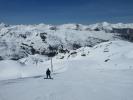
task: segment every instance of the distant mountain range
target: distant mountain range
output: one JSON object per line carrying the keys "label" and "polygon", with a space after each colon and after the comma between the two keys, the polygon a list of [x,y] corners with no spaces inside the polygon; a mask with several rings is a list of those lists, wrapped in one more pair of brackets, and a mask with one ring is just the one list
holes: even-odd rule
{"label": "distant mountain range", "polygon": [[2,23],[0,25],[0,60],[6,59],[19,60],[19,59],[27,57],[29,55],[39,54],[42,55],[49,56],[50,52],[55,52],[55,54],[62,53],[66,53],[72,51],[70,50],[75,50],[82,47],[92,47],[99,43],[109,41],[122,39],[132,41],[133,39],[133,24],[126,24],[120,23],[116,24],[112,24],[105,22],[101,23],[98,23],[90,25],[74,24],[53,25],[40,24],[36,25],[9,25]]}

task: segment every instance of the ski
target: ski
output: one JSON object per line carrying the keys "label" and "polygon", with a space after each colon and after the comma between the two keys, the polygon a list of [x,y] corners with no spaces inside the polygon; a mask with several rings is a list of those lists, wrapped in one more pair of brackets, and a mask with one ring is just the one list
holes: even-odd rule
{"label": "ski", "polygon": [[46,79],[52,79],[53,81],[53,78],[43,78]]}

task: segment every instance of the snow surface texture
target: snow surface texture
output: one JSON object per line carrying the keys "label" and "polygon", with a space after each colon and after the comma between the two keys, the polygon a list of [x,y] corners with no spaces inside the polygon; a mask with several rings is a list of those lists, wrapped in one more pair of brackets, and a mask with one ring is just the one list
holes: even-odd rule
{"label": "snow surface texture", "polygon": [[[46,61],[45,63],[41,62],[38,63],[38,65],[32,63],[32,57],[27,58],[27,63],[24,64],[27,64],[22,66],[17,62],[8,60],[6,61],[2,61],[0,62],[3,66],[0,70],[2,74],[0,74],[1,78],[6,78],[2,76],[10,76],[10,78],[14,78],[18,77],[19,79],[0,81],[0,100],[131,100],[133,97],[133,77],[132,79],[133,72],[132,68],[133,62],[132,63],[133,58],[132,54],[133,44],[129,42],[121,41],[111,41],[109,42],[99,44],[92,48],[83,48],[76,50],[77,54],[75,56],[75,54],[70,56],[69,55],[65,55],[66,59],[63,59],[59,60],[55,57],[54,59],[53,57],[54,68],[54,72],[51,76],[55,79],[53,80],[44,80],[45,75],[43,75],[43,73],[44,69],[51,63]],[[28,77],[26,76],[31,76],[27,78],[22,78],[24,74],[24,76]],[[24,58],[21,62],[25,62]],[[87,56],[80,56],[84,54]],[[36,55],[37,58],[40,55]],[[32,73],[34,77],[31,77]],[[41,63],[43,63],[42,66],[41,65],[40,67]],[[9,66],[9,62],[11,66]],[[67,59],[68,57],[69,56],[69,59]],[[31,64],[32,66],[29,65]]]}

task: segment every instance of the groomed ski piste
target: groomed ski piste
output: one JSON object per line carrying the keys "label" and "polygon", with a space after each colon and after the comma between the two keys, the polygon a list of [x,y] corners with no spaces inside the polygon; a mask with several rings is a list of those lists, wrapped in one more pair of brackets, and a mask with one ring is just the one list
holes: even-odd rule
{"label": "groomed ski piste", "polygon": [[[53,58],[54,71],[52,75],[53,80],[44,80],[46,68],[50,67],[50,61],[48,60],[44,62],[39,62],[38,64],[34,64],[31,59],[33,57],[29,55],[29,58],[21,59],[20,63],[19,61],[6,60],[0,61],[0,100],[132,100],[133,98],[133,44],[129,42],[123,41],[108,41],[110,42],[105,42],[97,45],[92,48],[86,47],[81,48],[77,50],[77,55],[71,55],[68,59],[68,55],[63,55],[66,57],[63,59],[56,59],[62,55],[59,55]],[[39,55],[32,55],[36,57],[44,59]],[[24,65],[21,63],[26,61],[28,62]],[[80,55],[85,54],[85,57]]]}

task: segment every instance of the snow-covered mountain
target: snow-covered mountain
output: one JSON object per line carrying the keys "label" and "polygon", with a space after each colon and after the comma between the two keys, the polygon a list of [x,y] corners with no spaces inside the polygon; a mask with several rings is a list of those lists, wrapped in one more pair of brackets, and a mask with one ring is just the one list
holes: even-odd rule
{"label": "snow-covered mountain", "polygon": [[74,49],[85,46],[92,46],[96,44],[104,41],[113,40],[113,34],[107,34],[104,32],[103,31],[99,32],[93,31],[89,31],[83,30],[84,25],[69,24],[59,25],[58,26],[41,24],[37,25],[10,25],[8,26],[4,24],[1,24],[0,33],[0,47],[1,45],[0,52],[0,58],[3,59],[12,59],[17,60],[21,58],[25,57],[29,55],[38,54],[46,55],[49,51],[50,47],[58,52],[60,51],[58,50],[65,50],[67,49],[68,51]]}
{"label": "snow-covered mountain", "polygon": [[[106,22],[90,25],[75,24],[53,25],[47,25],[43,24],[35,25],[11,25],[1,24],[0,27],[0,100],[57,100],[89,100],[131,100],[133,97],[133,77],[132,79],[133,71],[133,43],[128,41],[132,41],[132,24],[112,24]],[[53,69],[52,76],[55,80],[44,80],[46,68],[51,68],[50,51],[57,55],[52,58],[53,65]],[[125,39],[130,40],[125,42]]]}
{"label": "snow-covered mountain", "polygon": [[[3,23],[0,24],[0,60],[18,60],[22,62],[20,63],[27,63],[29,62],[25,62],[31,60],[34,64],[36,59],[40,59],[43,58],[42,60],[38,60],[39,62],[43,62],[45,60],[49,60],[50,52],[54,52],[56,56],[57,59],[65,59],[70,58],[77,54],[77,50],[81,50],[83,48],[87,48],[94,47],[100,43],[105,42],[123,39],[118,35],[119,31],[122,32],[123,28],[125,33],[127,31],[132,33],[133,26],[133,24],[124,24],[120,23],[116,24],[112,24],[105,22],[101,23],[98,23],[90,25],[74,24],[53,25],[40,24],[36,25],[7,25]],[[83,53],[80,55],[84,56],[87,55]],[[131,36],[127,36],[132,39],[133,35]],[[114,28],[116,32],[113,32]],[[39,57],[37,56],[40,55]],[[109,59],[111,58],[106,58]]]}
{"label": "snow-covered mountain", "polygon": [[80,48],[81,47],[91,47],[99,43],[112,40],[118,40],[119,38],[120,37],[116,36],[115,32],[119,32],[121,30],[113,31],[114,28],[133,28],[133,24],[124,24],[120,23],[116,24],[112,24],[105,22],[102,23],[99,23],[91,25],[73,24],[53,25],[40,24],[38,25],[7,25],[3,23],[0,24],[0,59],[10,59],[17,60],[28,56],[29,55],[39,54],[44,55],[48,55],[49,50],[52,49],[58,53],[62,52],[67,50],[68,51]]}
{"label": "snow-covered mountain", "polygon": [[90,25],[88,26],[92,29],[97,29],[95,28],[103,29],[107,29],[111,30],[113,28],[133,28],[133,23],[124,24],[122,23],[113,24],[106,22],[101,22],[103,23],[98,23]]}

